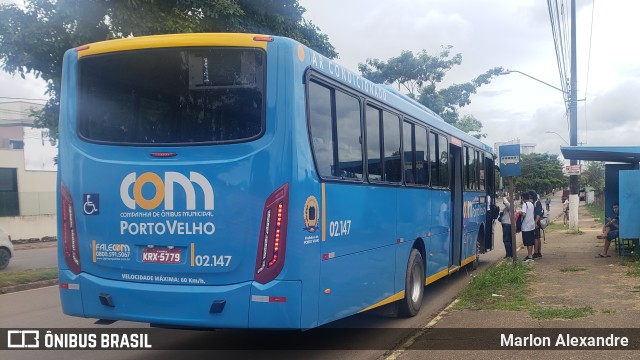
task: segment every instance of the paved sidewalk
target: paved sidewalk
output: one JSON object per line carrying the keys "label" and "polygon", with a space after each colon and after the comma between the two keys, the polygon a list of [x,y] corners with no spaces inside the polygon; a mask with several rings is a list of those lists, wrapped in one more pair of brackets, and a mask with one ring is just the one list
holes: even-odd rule
{"label": "paved sidewalk", "polygon": [[[602,225],[591,217],[584,206],[579,207],[579,228],[582,234],[570,234],[568,230],[554,230],[546,232],[546,240],[542,247],[543,258],[527,264],[533,268],[532,298],[545,307],[591,307],[594,311],[593,315],[572,320],[538,320],[533,318],[526,312],[496,311],[474,311],[470,310],[446,312],[433,328],[498,328],[511,329],[534,328],[577,328],[581,329],[640,328],[640,277],[627,276],[628,268],[622,264],[614,245],[610,249],[611,258],[602,258],[597,255],[602,251],[603,241],[595,237],[601,232]],[[451,359],[469,356],[495,359],[521,357],[544,359],[573,358],[616,359],[637,358],[639,351],[610,350],[604,351],[512,350],[476,351],[428,351],[429,357]],[[418,337],[408,350],[400,354],[399,359],[415,359],[424,358],[427,353],[423,350],[410,350],[428,348]],[[519,233],[516,240],[520,246],[518,257],[522,258],[525,254],[521,247],[522,241]],[[640,330],[630,331],[629,337],[639,338]],[[495,251],[504,251],[500,240]],[[555,223],[562,223],[562,219],[558,218]],[[565,271],[570,268],[580,271]]]}

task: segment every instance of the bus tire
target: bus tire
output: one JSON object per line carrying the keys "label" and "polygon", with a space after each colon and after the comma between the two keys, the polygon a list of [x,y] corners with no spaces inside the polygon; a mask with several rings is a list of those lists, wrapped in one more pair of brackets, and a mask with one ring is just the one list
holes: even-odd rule
{"label": "bus tire", "polygon": [[405,296],[400,302],[398,311],[398,315],[402,317],[412,317],[418,314],[421,306],[424,293],[425,281],[425,267],[423,258],[420,252],[416,248],[412,249],[410,254],[405,277]]}

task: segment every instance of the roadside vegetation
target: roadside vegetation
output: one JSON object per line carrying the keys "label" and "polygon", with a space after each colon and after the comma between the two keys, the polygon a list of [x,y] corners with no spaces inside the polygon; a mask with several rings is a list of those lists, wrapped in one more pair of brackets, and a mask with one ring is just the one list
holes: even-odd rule
{"label": "roadside vegetation", "polygon": [[592,204],[586,204],[585,207],[588,211],[591,216],[595,219],[601,223],[604,223],[605,215],[605,214],[604,210],[599,207]]}
{"label": "roadside vegetation", "polygon": [[626,258],[622,257],[620,261],[620,263],[628,268],[627,275],[633,277],[640,277],[640,260],[637,258]]}
{"label": "roadside vegetation", "polygon": [[58,269],[54,267],[53,268],[33,269],[18,271],[4,271],[0,272],[0,288],[15,285],[27,284],[39,281],[57,279],[58,275]]}
{"label": "roadside vegetation", "polygon": [[[510,262],[503,262],[475,276],[470,284],[461,294],[457,303],[453,306],[452,310],[462,310],[466,309],[475,310],[527,311],[534,319],[573,319],[593,314],[594,310],[590,307],[581,307],[577,308],[567,307],[543,307],[529,297],[531,293],[529,283],[532,278],[531,267],[519,262],[514,265]],[[577,268],[569,271],[583,271]]]}

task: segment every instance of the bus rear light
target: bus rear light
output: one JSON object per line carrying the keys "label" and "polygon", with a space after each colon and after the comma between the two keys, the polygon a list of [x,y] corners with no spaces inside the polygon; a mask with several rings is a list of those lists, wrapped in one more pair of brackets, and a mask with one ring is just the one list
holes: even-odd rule
{"label": "bus rear light", "polygon": [[72,198],[68,190],[65,185],[61,183],[60,191],[61,201],[62,229],[64,259],[69,269],[75,274],[79,274],[81,270],[79,246],[76,227],[76,221]]}
{"label": "bus rear light", "polygon": [[272,37],[268,36],[255,36],[254,35],[253,40],[256,41],[273,42],[274,39]]}
{"label": "bus rear light", "polygon": [[272,193],[267,199],[265,203],[258,242],[258,248],[254,278],[258,282],[264,284],[274,279],[281,271],[284,265],[286,245],[287,222],[288,216],[288,206],[289,184],[287,183]]}
{"label": "bus rear light", "polygon": [[177,156],[177,153],[173,152],[153,152],[149,154],[153,157],[162,158],[174,157]]}
{"label": "bus rear light", "polygon": [[79,46],[75,48],[76,52],[77,52],[85,50],[87,50],[91,47],[88,45],[82,45],[84,46]]}

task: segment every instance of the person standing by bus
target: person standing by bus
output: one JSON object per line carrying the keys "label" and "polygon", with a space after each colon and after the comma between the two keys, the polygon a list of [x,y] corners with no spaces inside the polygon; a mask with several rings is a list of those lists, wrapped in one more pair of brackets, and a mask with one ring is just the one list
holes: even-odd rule
{"label": "person standing by bus", "polygon": [[510,204],[508,200],[504,197],[503,202],[504,208],[501,214],[500,221],[502,225],[503,237],[503,241],[505,248],[506,254],[504,258],[512,258],[513,254],[512,241],[511,222],[510,215]]}
{"label": "person standing by bus", "polygon": [[534,206],[531,201],[529,193],[521,193],[521,196],[523,201],[522,210],[522,216],[524,216],[521,229],[523,242],[527,249],[527,256],[522,260],[526,262],[533,261],[533,252],[535,244],[535,236],[534,231],[536,227],[535,223]]}
{"label": "person standing by bus", "polygon": [[529,194],[531,201],[534,205],[534,224],[535,222],[534,237],[535,241],[533,257],[535,259],[542,257],[541,250],[541,233],[540,220],[544,214],[544,210],[536,192],[532,190]]}

